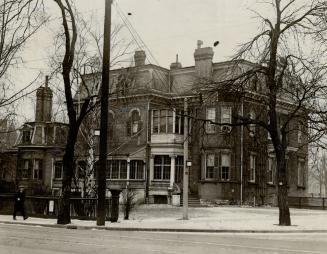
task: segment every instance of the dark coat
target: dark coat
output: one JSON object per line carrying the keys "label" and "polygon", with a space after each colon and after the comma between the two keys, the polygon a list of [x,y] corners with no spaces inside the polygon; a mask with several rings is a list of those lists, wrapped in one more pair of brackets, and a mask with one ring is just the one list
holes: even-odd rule
{"label": "dark coat", "polygon": [[19,205],[23,205],[25,201],[25,193],[24,191],[20,192],[22,191],[18,191],[15,195],[15,204]]}

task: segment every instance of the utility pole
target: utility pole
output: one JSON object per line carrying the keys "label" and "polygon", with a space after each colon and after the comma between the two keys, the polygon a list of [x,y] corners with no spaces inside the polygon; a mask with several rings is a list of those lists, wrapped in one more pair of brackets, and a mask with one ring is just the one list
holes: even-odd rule
{"label": "utility pole", "polygon": [[108,114],[109,85],[110,59],[110,46],[111,24],[111,8],[112,0],[105,0],[105,8],[104,31],[103,58],[102,78],[101,93],[101,110],[100,133],[100,147],[99,162],[99,166],[97,174],[98,190],[97,215],[97,226],[105,226],[105,220],[106,212],[105,205],[106,183],[107,145]]}
{"label": "utility pole", "polygon": [[187,165],[188,157],[188,116],[187,118],[188,110],[188,105],[187,98],[185,98],[184,101],[184,164],[183,169],[184,167],[183,180],[183,220],[188,220],[188,191],[189,173],[189,169]]}

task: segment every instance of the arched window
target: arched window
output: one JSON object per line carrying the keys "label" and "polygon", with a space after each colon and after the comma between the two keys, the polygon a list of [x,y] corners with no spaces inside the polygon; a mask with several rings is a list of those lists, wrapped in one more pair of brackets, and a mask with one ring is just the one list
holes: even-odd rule
{"label": "arched window", "polygon": [[130,111],[129,118],[127,124],[127,135],[134,135],[140,131],[142,127],[142,124],[139,110],[137,109],[132,109],[134,110]]}

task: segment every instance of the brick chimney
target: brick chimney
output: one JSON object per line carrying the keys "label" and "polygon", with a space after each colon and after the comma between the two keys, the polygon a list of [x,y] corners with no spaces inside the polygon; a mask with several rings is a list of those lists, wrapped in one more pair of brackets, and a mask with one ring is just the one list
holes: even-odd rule
{"label": "brick chimney", "polygon": [[176,62],[172,63],[171,62],[170,68],[171,70],[176,69],[182,68],[182,66],[180,62],[178,62],[178,53],[176,56]]}
{"label": "brick chimney", "polygon": [[38,122],[47,122],[51,121],[52,115],[52,99],[53,95],[52,91],[48,86],[48,76],[46,76],[45,85],[45,87],[40,87],[37,89],[36,96],[36,102],[35,121]]}
{"label": "brick chimney", "polygon": [[203,42],[199,39],[197,43],[197,48],[194,53],[195,64],[195,68],[197,76],[201,78],[210,78],[212,73],[212,62],[214,54],[213,50],[211,47],[207,47],[203,48],[202,47]]}
{"label": "brick chimney", "polygon": [[137,51],[135,51],[134,57],[135,65],[136,67],[145,65],[145,61],[146,57],[145,51],[141,50]]}

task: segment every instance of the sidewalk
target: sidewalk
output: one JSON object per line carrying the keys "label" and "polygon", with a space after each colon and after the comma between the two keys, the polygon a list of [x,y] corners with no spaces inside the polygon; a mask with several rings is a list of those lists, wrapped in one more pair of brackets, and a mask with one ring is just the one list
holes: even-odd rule
{"label": "sidewalk", "polygon": [[107,221],[105,227],[97,227],[95,221],[73,220],[71,224],[67,225],[56,225],[56,219],[51,219],[35,218],[31,217],[24,221],[21,216],[18,216],[16,221],[12,220],[12,216],[6,215],[0,215],[0,223],[13,224],[22,224],[38,226],[59,227],[74,229],[95,229],[118,230],[149,231],[195,232],[291,232],[327,232],[327,211],[296,209],[291,209],[291,214],[292,226],[288,227],[284,227],[278,226],[278,208],[272,208],[227,207],[197,208],[189,208],[189,220],[182,220],[182,208],[163,205],[141,205],[130,216],[130,220],[124,220],[121,213],[117,223],[112,223]]}

